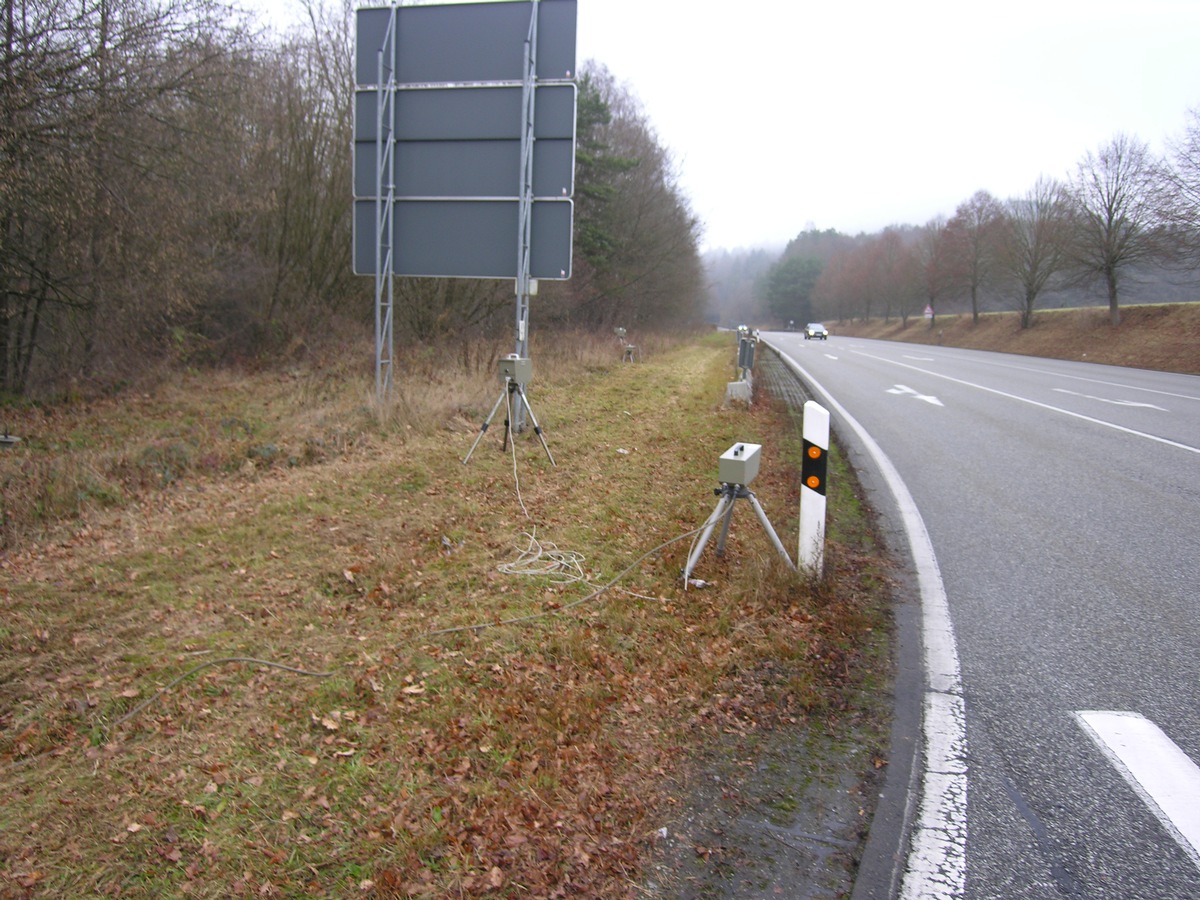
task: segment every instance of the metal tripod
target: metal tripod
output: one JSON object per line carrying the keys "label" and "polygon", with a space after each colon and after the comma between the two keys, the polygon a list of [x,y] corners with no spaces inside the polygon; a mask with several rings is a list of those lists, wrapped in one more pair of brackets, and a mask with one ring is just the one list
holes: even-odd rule
{"label": "metal tripod", "polygon": [[556,463],[547,444],[522,385],[509,376],[505,376],[505,386],[486,419],[482,424],[479,432],[467,454],[462,461],[465,466],[484,435],[501,404],[508,400],[508,408],[505,421],[505,429],[502,441],[502,452],[506,451],[512,418],[512,398],[514,394],[519,397],[533,424],[536,433],[552,465],[556,467]]}
{"label": "metal tripod", "polygon": [[718,557],[723,557],[725,544],[728,534],[736,499],[749,500],[766,532],[779,553],[791,569],[795,567],[755,495],[745,485],[722,483],[714,492],[719,498],[716,508],[706,522],[696,545],[689,556],[684,572],[684,582],[686,586],[695,565],[705,548],[718,521],[722,523],[716,551]]}

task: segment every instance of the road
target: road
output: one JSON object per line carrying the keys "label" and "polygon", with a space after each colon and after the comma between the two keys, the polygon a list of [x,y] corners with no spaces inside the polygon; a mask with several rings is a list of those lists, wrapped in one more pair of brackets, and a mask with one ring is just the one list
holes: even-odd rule
{"label": "road", "polygon": [[1200,377],[842,337],[805,342],[799,334],[769,333],[762,337],[786,357],[833,417],[834,428],[856,463],[875,482],[876,506],[909,540],[905,550],[920,597],[922,754],[917,755],[895,846],[872,852],[897,861],[855,895],[984,898],[1200,898],[1200,593]]}

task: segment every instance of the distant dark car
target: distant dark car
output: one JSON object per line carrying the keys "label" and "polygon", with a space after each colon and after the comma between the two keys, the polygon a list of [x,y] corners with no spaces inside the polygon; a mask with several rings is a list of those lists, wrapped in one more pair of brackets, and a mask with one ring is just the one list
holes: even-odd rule
{"label": "distant dark car", "polygon": [[804,335],[805,339],[818,339],[825,340],[828,336],[828,330],[822,323],[809,323],[805,328]]}

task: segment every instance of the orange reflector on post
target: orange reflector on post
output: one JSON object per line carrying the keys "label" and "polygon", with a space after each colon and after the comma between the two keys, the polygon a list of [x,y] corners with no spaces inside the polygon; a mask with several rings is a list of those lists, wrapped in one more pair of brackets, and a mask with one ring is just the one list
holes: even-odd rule
{"label": "orange reflector on post", "polygon": [[814,491],[824,494],[826,490],[824,484],[827,468],[827,460],[825,454],[825,449],[818,444],[804,438],[803,445],[804,458],[802,462],[801,481]]}

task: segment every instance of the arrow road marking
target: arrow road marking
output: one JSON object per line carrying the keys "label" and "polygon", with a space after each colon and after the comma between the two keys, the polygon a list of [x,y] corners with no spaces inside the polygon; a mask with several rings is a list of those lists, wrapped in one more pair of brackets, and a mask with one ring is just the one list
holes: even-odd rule
{"label": "arrow road marking", "polygon": [[1079,711],[1074,714],[1078,722],[1195,864],[1200,868],[1200,768],[1154,723],[1137,713],[1114,711]]}
{"label": "arrow road marking", "polygon": [[1106,398],[1098,397],[1060,388],[1055,388],[1054,391],[1091,400],[1127,407],[1135,407],[1152,409],[1167,412],[1165,408],[1152,404],[1126,400],[1114,400]]}
{"label": "arrow road marking", "polygon": [[898,395],[909,395],[915,398],[940,407],[945,406],[937,397],[921,394],[913,389],[904,385],[897,384],[893,388],[888,389],[887,393]]}
{"label": "arrow road marking", "polygon": [[1193,453],[1200,454],[1200,448],[1132,429],[1110,422],[997,389],[976,383],[953,377],[934,371],[859,351],[859,355],[888,364],[903,367],[936,378],[941,378],[965,386],[1028,404],[1039,408],[1085,421],[1138,437],[1178,448]]}

